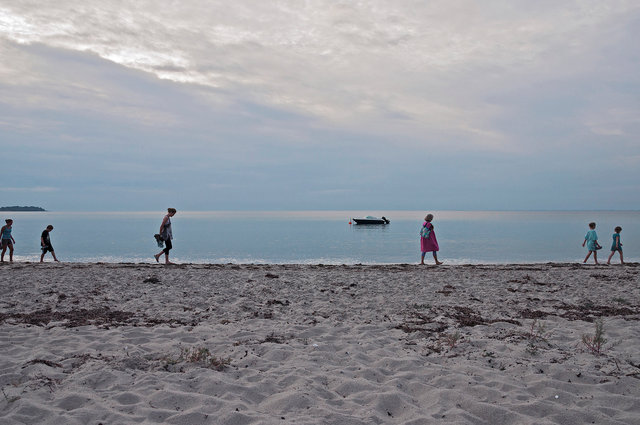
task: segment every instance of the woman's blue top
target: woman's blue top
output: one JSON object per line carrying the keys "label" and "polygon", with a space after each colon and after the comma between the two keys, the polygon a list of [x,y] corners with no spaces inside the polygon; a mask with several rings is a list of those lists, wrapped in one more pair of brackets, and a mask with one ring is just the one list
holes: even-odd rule
{"label": "woman's blue top", "polygon": [[4,230],[3,228],[1,239],[11,239],[11,234],[12,228],[8,226],[5,226]]}

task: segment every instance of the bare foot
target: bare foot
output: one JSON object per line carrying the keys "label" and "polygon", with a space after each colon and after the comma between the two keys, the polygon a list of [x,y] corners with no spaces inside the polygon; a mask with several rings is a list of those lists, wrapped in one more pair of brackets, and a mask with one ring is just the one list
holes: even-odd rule
{"label": "bare foot", "polygon": [[164,263],[169,265],[172,264],[176,264],[170,261],[167,261]]}
{"label": "bare foot", "polygon": [[444,263],[439,261],[438,261],[437,260],[436,265],[440,265]]}

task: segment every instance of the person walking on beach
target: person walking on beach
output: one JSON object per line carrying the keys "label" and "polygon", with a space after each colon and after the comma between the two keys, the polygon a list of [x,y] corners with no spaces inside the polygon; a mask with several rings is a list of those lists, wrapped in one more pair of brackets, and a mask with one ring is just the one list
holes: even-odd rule
{"label": "person walking on beach", "polygon": [[620,238],[620,233],[622,229],[619,225],[613,230],[616,232],[612,235],[613,241],[611,248],[611,252],[608,258],[607,264],[609,265],[612,258],[616,251],[619,252],[621,264],[624,264],[623,257],[622,244]]}
{"label": "person walking on beach", "polygon": [[44,262],[44,257],[47,252],[51,252],[55,262],[60,262],[56,257],[53,247],[50,240],[50,232],[55,228],[51,225],[48,225],[41,235],[41,248],[42,252],[40,262]]}
{"label": "person walking on beach", "polygon": [[0,262],[4,262],[4,258],[7,248],[9,248],[9,254],[10,262],[14,261],[13,260],[13,256],[15,240],[11,234],[13,221],[12,219],[5,219],[6,225],[0,229],[0,236],[2,251],[0,257]]}
{"label": "person walking on beach", "polygon": [[436,265],[444,264],[438,260],[437,255],[437,251],[439,251],[439,247],[434,230],[434,227],[431,222],[434,218],[433,214],[428,214],[425,218],[425,222],[423,223],[422,228],[420,232],[421,240],[421,265],[424,265],[424,259],[427,252],[432,252]]}
{"label": "person walking on beach", "polygon": [[602,248],[597,242],[598,238],[595,230],[596,226],[596,222],[592,222],[588,224],[590,229],[587,233],[583,242],[582,246],[587,245],[588,253],[583,262],[585,264],[592,253],[594,254],[594,260],[595,264],[598,264],[597,257],[597,250]]}
{"label": "person walking on beach", "polygon": [[168,208],[168,212],[163,219],[161,224],[159,233],[161,237],[165,244],[165,248],[159,253],[153,256],[158,263],[160,257],[164,252],[165,258],[165,264],[174,264],[169,261],[169,252],[172,248],[172,238],[171,218],[176,214],[177,210],[174,208]]}

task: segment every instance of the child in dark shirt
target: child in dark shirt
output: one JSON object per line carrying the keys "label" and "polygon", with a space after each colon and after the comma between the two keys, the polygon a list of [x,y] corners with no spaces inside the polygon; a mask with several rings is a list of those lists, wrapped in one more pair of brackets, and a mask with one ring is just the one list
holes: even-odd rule
{"label": "child in dark shirt", "polygon": [[41,235],[41,248],[42,252],[40,262],[43,262],[45,254],[49,251],[52,255],[55,261],[57,262],[59,261],[56,257],[53,246],[52,246],[49,233],[53,230],[53,225],[48,225]]}

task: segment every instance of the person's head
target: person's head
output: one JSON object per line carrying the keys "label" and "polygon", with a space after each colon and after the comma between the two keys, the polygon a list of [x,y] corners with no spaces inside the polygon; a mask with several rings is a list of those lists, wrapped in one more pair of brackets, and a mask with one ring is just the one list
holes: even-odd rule
{"label": "person's head", "polygon": [[596,224],[595,222],[591,222],[590,224],[589,222],[589,227],[590,229],[594,229],[596,228]]}
{"label": "person's head", "polygon": [[169,215],[172,216],[176,214],[177,210],[174,208],[168,208],[167,210]]}
{"label": "person's head", "polygon": [[51,231],[55,228],[51,225],[48,225],[46,228],[46,230],[50,232]]}
{"label": "person's head", "polygon": [[10,225],[8,226],[12,225],[13,221],[12,219],[6,219],[5,221],[7,225]]}
{"label": "person's head", "polygon": [[620,226],[616,226],[618,227],[614,227],[616,228],[614,229],[616,233],[620,233],[622,229]]}
{"label": "person's head", "polygon": [[429,214],[425,217],[425,221],[430,222],[432,221],[434,217],[433,214]]}

